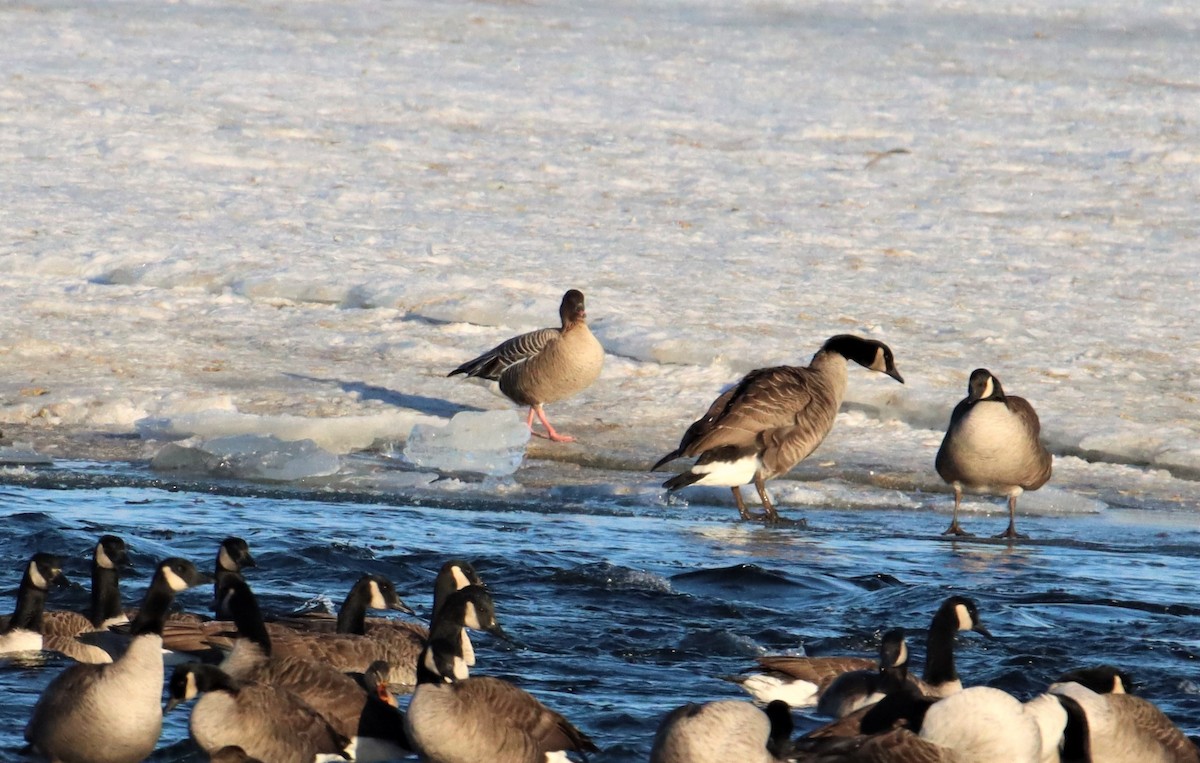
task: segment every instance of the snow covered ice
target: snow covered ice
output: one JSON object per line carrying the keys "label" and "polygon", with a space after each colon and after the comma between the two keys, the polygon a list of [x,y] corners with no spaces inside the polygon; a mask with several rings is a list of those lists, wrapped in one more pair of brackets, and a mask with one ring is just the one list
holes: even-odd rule
{"label": "snow covered ice", "polygon": [[510,410],[497,410],[477,413],[467,412],[456,414],[445,426],[417,424],[408,436],[403,448],[403,457],[415,466],[450,473],[465,472],[495,477],[512,475],[521,465],[530,435],[530,430],[516,413]]}
{"label": "snow covered ice", "polygon": [[947,503],[931,462],[972,368],[985,367],[1036,407],[1056,463],[1052,486],[1100,499],[1195,509],[1200,462],[1200,326],[1195,318],[1200,103],[1195,61],[1200,11],[1194,4],[1016,0],[999,6],[940,0],[899,3],[674,1],[486,3],[411,0],[286,4],[126,1],[118,14],[98,4],[24,3],[0,8],[0,22],[17,42],[0,48],[1,285],[0,428],[52,457],[87,455],[98,439],[63,442],[80,433],[133,434],[145,418],[205,437],[251,433],[312,440],[338,455],[400,441],[413,426],[510,405],[444,374],[504,338],[551,324],[564,289],[584,291],[592,329],[610,354],[599,381],[546,413],[580,444],[529,447],[533,457],[602,464],[649,491],[662,477],[643,474],[724,387],[755,366],[805,363],[829,335],[853,332],[888,342],[908,383],[903,387],[852,369],[845,409],[828,441],[793,476],[861,485],[880,479],[918,503]]}

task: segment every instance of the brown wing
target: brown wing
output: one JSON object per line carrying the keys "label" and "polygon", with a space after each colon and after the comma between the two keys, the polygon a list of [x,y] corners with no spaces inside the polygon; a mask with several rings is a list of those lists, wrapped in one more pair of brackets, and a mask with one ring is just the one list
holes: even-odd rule
{"label": "brown wing", "polygon": [[80,613],[66,610],[51,610],[43,613],[43,636],[51,636],[72,637],[95,629],[90,620]]}
{"label": "brown wing", "polygon": [[307,743],[313,753],[340,754],[351,741],[337,732],[327,719],[320,713],[293,693],[263,684],[249,684],[239,692],[238,706],[259,707],[262,716],[273,719],[275,728],[296,734]]}
{"label": "brown wing", "polygon": [[1158,708],[1150,702],[1135,695],[1123,694],[1104,695],[1110,705],[1128,721],[1130,727],[1137,729],[1138,733],[1149,737],[1163,750],[1166,759],[1176,763],[1195,763],[1200,760],[1200,752],[1188,737]]}
{"label": "brown wing", "polygon": [[332,727],[340,734],[349,738],[356,735],[361,715],[367,699],[365,691],[351,678],[326,665],[303,659],[274,657],[256,664],[235,676],[241,680],[257,681],[291,691],[327,719]]}
{"label": "brown wing", "polygon": [[504,720],[507,727],[520,733],[532,741],[540,754],[556,751],[575,750],[583,752],[598,752],[597,748],[589,737],[570,723],[565,717],[541,704],[536,698],[515,686],[504,681],[488,677],[475,677],[452,685],[462,702],[468,705],[478,704],[489,708],[496,718]]}
{"label": "brown wing", "polygon": [[461,365],[447,375],[465,374],[470,377],[476,377],[497,381],[505,369],[517,363],[523,362],[541,352],[546,345],[560,337],[561,329],[545,328],[511,338],[478,357]]}
{"label": "brown wing", "polygon": [[878,661],[868,658],[846,657],[808,657],[786,656],[765,656],[758,658],[758,663],[766,670],[783,674],[789,677],[810,682],[818,686],[819,691],[823,691],[841,674],[855,670],[879,670]]}
{"label": "brown wing", "polygon": [[1012,396],[1006,396],[1006,403],[1010,411],[1018,416],[1028,431],[1032,442],[1037,452],[1035,463],[1021,485],[1024,489],[1033,490],[1039,488],[1048,481],[1052,473],[1052,457],[1040,440],[1040,423],[1037,415],[1033,408],[1024,398]]}

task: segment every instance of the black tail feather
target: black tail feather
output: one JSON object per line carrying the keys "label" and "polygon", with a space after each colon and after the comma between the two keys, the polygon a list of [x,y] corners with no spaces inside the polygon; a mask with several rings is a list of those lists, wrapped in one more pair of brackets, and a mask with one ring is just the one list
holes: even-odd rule
{"label": "black tail feather", "polygon": [[704,475],[687,471],[679,474],[669,479],[662,483],[662,487],[672,491],[691,485],[700,480]]}

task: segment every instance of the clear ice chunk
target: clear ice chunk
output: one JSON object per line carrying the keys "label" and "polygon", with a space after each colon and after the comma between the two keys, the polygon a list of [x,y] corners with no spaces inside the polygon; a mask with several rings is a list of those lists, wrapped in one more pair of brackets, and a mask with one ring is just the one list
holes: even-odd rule
{"label": "clear ice chunk", "polygon": [[341,468],[339,458],[309,440],[287,441],[268,435],[246,434],[168,444],[161,449],[151,462],[152,468],[162,471],[181,471],[225,478],[273,482],[291,482],[308,478],[331,476]]}
{"label": "clear ice chunk", "polygon": [[511,410],[494,410],[481,412],[459,412],[444,426],[417,424],[411,430],[402,451],[405,460],[418,467],[435,469],[443,473],[468,473],[489,476],[509,476],[521,466],[531,432],[517,413]]}

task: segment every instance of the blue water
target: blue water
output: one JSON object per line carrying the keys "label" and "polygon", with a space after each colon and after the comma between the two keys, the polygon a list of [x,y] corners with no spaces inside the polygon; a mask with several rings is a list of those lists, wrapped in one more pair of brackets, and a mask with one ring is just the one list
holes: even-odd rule
{"label": "blue water", "polygon": [[[259,564],[247,575],[267,611],[287,611],[322,597],[337,601],[364,570],[388,575],[411,606],[428,613],[434,572],[451,555],[472,560],[495,594],[499,617],[520,647],[478,638],[478,672],[511,679],[571,719],[604,749],[593,761],[645,761],[659,716],[679,703],[744,696],[720,677],[747,668],[762,650],[871,655],[882,629],[902,624],[919,664],[928,620],[941,599],[954,592],[975,596],[995,642],[970,634],[958,639],[959,668],[966,684],[992,684],[1027,697],[1067,669],[1106,661],[1130,669],[1143,695],[1156,702],[1189,733],[1200,733],[1200,688],[1193,682],[1200,618],[1195,582],[1200,576],[1200,533],[1162,513],[1135,509],[1071,518],[1026,518],[1019,526],[1035,540],[1011,545],[981,540],[951,542],[927,533],[946,519],[913,511],[809,511],[810,530],[740,525],[729,508],[644,505],[589,499],[459,497],[424,506],[398,495],[372,503],[363,495],[305,496],[226,482],[162,489],[136,470],[80,464],[41,473],[8,475],[0,489],[0,611],[11,608],[20,568],[35,549],[70,556],[66,572],[79,584],[51,601],[54,607],[83,607],[87,602],[88,557],[98,535],[113,532],[128,540],[137,572],[122,583],[126,602],[136,603],[156,559],[180,554],[210,569],[217,544],[228,533],[246,537]],[[0,662],[0,758],[15,758],[30,707],[63,663],[53,659],[40,667]],[[156,760],[202,760],[186,740],[186,709],[169,714]],[[180,600],[189,609],[204,610],[209,593],[197,589]],[[974,529],[1001,530],[1003,519],[970,518]],[[801,729],[817,724],[817,717],[796,713]]]}

